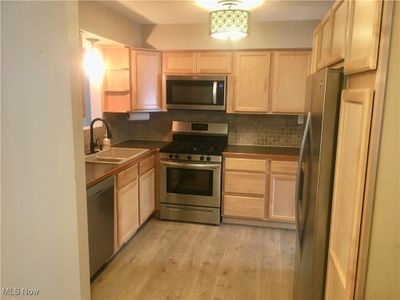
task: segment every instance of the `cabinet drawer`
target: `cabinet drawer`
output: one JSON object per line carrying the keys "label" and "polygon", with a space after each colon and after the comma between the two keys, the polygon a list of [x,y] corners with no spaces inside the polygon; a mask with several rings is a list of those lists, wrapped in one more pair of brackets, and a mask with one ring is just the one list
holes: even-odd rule
{"label": "cabinet drawer", "polygon": [[266,160],[256,159],[252,159],[232,158],[226,158],[225,161],[225,169],[236,170],[250,171],[265,172],[266,170]]}
{"label": "cabinet drawer", "polygon": [[234,216],[243,217],[260,218],[264,218],[265,214],[265,198],[247,197],[224,195],[224,216]]}
{"label": "cabinet drawer", "polygon": [[227,192],[238,193],[265,195],[266,177],[265,174],[248,173],[240,172],[225,172],[225,180],[224,191]]}
{"label": "cabinet drawer", "polygon": [[154,168],[155,163],[155,159],[154,155],[153,155],[149,157],[140,162],[140,175],[142,175],[146,173],[149,170],[153,168]]}
{"label": "cabinet drawer", "polygon": [[121,189],[130,183],[138,177],[138,166],[137,164],[117,174],[117,190],[119,190]]}
{"label": "cabinet drawer", "polygon": [[291,173],[295,174],[297,169],[297,164],[299,164],[295,161],[271,161],[270,168],[270,172],[273,173]]}

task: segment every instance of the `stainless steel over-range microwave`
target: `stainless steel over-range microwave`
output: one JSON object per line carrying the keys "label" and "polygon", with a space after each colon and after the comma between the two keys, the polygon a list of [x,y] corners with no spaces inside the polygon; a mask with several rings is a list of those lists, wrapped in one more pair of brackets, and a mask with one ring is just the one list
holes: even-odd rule
{"label": "stainless steel over-range microwave", "polygon": [[167,109],[178,109],[201,110],[225,110],[226,104],[226,83],[227,81],[226,76],[178,76],[166,76],[166,99]]}

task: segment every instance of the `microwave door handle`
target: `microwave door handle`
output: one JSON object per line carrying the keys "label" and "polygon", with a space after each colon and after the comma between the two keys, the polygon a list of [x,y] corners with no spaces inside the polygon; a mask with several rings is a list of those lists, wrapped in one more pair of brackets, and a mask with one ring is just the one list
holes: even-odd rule
{"label": "microwave door handle", "polygon": [[216,81],[214,81],[213,84],[212,96],[213,98],[213,105],[216,105],[217,103],[217,86],[218,82]]}

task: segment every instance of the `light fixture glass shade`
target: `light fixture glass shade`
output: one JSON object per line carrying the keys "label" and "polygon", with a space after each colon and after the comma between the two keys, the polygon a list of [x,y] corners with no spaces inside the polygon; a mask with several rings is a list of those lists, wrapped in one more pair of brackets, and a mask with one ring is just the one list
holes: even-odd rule
{"label": "light fixture glass shade", "polygon": [[236,40],[247,36],[248,32],[249,12],[244,10],[230,9],[224,10],[219,10],[211,12],[209,17],[210,25],[210,35],[215,38],[225,40],[229,39],[232,40]]}
{"label": "light fixture glass shade", "polygon": [[85,53],[84,59],[83,61],[83,65],[85,72],[90,79],[92,81],[97,84],[99,84],[102,82],[105,71],[104,61],[100,52],[99,49],[92,47],[87,47]]}

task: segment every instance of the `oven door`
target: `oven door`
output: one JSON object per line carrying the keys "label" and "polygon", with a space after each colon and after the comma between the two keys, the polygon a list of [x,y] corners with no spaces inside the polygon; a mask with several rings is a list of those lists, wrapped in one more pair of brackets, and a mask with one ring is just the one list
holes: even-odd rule
{"label": "oven door", "polygon": [[214,207],[220,207],[221,175],[221,164],[205,163],[178,162],[164,161],[160,161],[160,202],[177,204],[203,206]]}

